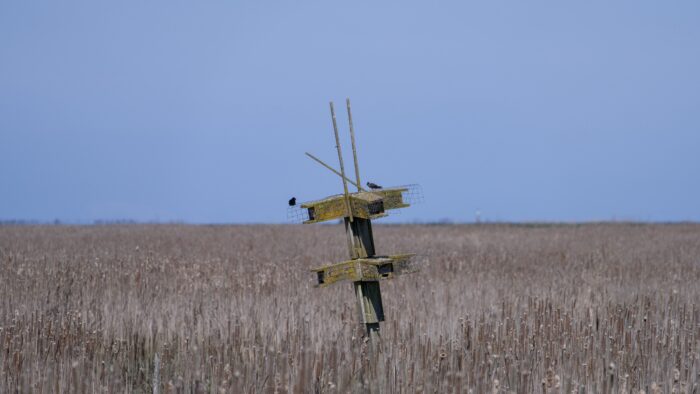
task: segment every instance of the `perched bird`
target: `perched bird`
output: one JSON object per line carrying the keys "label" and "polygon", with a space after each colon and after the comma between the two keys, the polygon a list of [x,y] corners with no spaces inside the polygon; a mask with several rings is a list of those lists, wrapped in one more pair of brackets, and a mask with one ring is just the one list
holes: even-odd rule
{"label": "perched bird", "polygon": [[371,182],[367,182],[367,186],[371,189],[382,189],[382,186],[380,186],[376,184]]}
{"label": "perched bird", "polygon": [[289,206],[295,206],[296,204],[296,197],[292,197],[288,202]]}

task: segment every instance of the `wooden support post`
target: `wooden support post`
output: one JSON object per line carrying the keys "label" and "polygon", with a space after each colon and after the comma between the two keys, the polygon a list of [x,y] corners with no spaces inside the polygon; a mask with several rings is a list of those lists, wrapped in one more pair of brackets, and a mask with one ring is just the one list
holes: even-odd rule
{"label": "wooden support post", "polygon": [[373,340],[379,333],[379,323],[384,321],[384,314],[380,288],[379,282],[359,282],[354,282],[354,286],[357,298],[361,320],[366,326],[368,336]]}
{"label": "wooden support post", "polygon": [[356,258],[363,258],[375,256],[375,249],[372,231],[371,220],[355,217],[354,221],[348,224],[353,240]]}
{"label": "wooden support post", "polygon": [[[361,320],[364,324],[368,341],[368,355],[373,360],[381,351],[380,322],[385,321],[379,282],[354,282],[354,286]],[[375,376],[381,376],[383,369],[380,362],[374,372]],[[373,372],[367,371],[371,377]],[[366,373],[363,369],[362,374]]]}
{"label": "wooden support post", "polygon": [[[372,282],[354,282],[361,313],[363,314],[362,320],[365,324],[367,330],[367,334],[373,346],[378,346],[380,322],[384,320],[384,315],[379,282],[376,281]],[[361,257],[371,257],[375,255],[375,249],[371,223],[370,219],[355,218],[355,221],[350,225],[353,235],[355,247],[357,254]],[[346,101],[354,164],[356,179],[356,184],[358,191],[362,191],[358,160],[357,155],[353,122],[352,117],[350,100],[349,97]]]}

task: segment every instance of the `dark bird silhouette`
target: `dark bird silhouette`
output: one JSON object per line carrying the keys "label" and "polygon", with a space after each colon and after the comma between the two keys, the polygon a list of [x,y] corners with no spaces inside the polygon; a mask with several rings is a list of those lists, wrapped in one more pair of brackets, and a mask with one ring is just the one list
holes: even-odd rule
{"label": "dark bird silhouette", "polygon": [[289,206],[295,206],[296,204],[296,197],[292,197],[288,202]]}
{"label": "dark bird silhouette", "polygon": [[367,182],[367,186],[371,189],[382,189],[382,186],[380,186],[376,184],[371,182]]}

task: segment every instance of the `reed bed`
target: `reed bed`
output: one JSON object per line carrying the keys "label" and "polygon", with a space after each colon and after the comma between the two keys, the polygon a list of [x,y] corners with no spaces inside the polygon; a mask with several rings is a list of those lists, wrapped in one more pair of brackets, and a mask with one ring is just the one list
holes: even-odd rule
{"label": "reed bed", "polygon": [[488,225],[426,225],[374,226],[375,237],[380,253],[419,252],[422,272],[381,283],[387,321],[382,324],[380,349],[369,349],[358,320],[351,283],[316,289],[309,268],[347,258],[343,226],[190,226],[186,225],[0,226],[0,392],[137,392],[346,393],[350,392],[423,393],[698,393],[700,381],[700,224],[682,224]]}

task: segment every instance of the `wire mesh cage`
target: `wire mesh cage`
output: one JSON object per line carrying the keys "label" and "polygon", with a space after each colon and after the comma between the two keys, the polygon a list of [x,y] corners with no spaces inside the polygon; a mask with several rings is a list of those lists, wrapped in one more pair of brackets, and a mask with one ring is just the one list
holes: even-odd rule
{"label": "wire mesh cage", "polygon": [[309,216],[308,209],[302,208],[299,204],[294,206],[287,206],[287,222],[291,224],[300,224],[310,219]]}
{"label": "wire mesh cage", "polygon": [[[422,204],[425,201],[422,187],[418,184],[412,184],[408,185],[405,185],[388,188],[391,189],[407,189],[401,193],[403,203],[410,205]],[[385,216],[391,217],[402,216],[403,214],[403,209],[390,209],[385,212]]]}
{"label": "wire mesh cage", "polygon": [[422,186],[418,184],[411,184],[400,187],[408,189],[402,193],[402,197],[404,202],[411,205],[420,204],[425,202]]}

